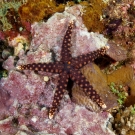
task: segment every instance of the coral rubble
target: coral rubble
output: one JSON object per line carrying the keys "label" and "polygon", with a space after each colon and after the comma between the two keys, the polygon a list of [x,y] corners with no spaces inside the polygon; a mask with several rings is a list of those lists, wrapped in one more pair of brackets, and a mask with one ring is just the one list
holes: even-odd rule
{"label": "coral rubble", "polygon": [[116,131],[119,135],[134,135],[135,133],[135,106],[131,106],[123,110],[121,108],[119,111],[116,115],[115,119],[114,120],[114,124]]}
{"label": "coral rubble", "polygon": [[[128,52],[127,59],[131,61],[134,56],[134,50],[135,44],[134,35],[135,37],[134,30],[135,25],[134,20],[135,22],[134,13],[134,9],[133,11],[134,4],[134,0],[132,0],[126,1],[128,0],[116,1],[110,0],[109,4],[105,11],[104,12],[104,17],[105,31],[105,35],[112,41],[110,42],[114,42],[117,46],[121,46],[125,48]],[[134,63],[133,66],[134,68]]]}

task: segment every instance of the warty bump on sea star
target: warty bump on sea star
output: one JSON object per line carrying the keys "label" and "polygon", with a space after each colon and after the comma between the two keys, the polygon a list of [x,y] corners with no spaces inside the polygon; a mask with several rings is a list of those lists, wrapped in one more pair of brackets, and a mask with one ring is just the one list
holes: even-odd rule
{"label": "warty bump on sea star", "polygon": [[17,66],[17,69],[22,70],[26,70],[43,71],[48,72],[55,73],[59,74],[58,84],[55,92],[53,101],[52,106],[49,110],[49,118],[52,119],[58,108],[63,97],[65,89],[67,88],[68,79],[70,78],[73,81],[80,86],[87,96],[89,96],[93,101],[97,103],[100,108],[106,108],[106,106],[96,91],[94,90],[92,85],[90,85],[89,81],[86,79],[79,69],[86,65],[87,64],[93,61],[100,56],[105,54],[107,49],[108,49],[108,46],[103,47],[95,51],[91,52],[87,54],[81,55],[77,57],[73,58],[72,57],[70,49],[71,45],[71,38],[72,30],[74,25],[74,21],[71,21],[69,24],[68,28],[64,37],[61,52],[61,60],[53,63],[36,63],[24,65]]}

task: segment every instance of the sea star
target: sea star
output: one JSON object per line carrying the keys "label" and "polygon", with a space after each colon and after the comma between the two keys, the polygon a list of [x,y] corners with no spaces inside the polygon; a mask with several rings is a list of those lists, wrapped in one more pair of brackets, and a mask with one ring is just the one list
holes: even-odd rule
{"label": "sea star", "polygon": [[90,84],[89,82],[84,76],[79,69],[91,62],[98,57],[105,54],[108,47],[106,46],[100,49],[87,54],[81,55],[75,58],[72,58],[71,51],[70,52],[71,42],[71,38],[72,30],[74,25],[74,21],[71,21],[69,24],[68,28],[64,37],[64,38],[61,51],[61,60],[53,63],[36,63],[24,65],[17,66],[17,69],[22,70],[27,70],[42,71],[54,73],[58,73],[59,75],[58,84],[55,92],[53,101],[52,106],[49,111],[49,118],[52,119],[59,106],[60,102],[61,101],[64,94],[64,92],[67,86],[68,80],[70,78],[81,87],[86,94],[102,108],[106,108],[106,106],[105,104],[97,93]]}

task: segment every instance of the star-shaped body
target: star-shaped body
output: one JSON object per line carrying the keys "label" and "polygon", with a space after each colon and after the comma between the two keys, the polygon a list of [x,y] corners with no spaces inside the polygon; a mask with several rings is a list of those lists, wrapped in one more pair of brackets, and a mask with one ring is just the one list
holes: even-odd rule
{"label": "star-shaped body", "polygon": [[22,70],[26,70],[43,71],[48,72],[55,73],[59,74],[58,84],[55,92],[53,101],[52,106],[49,111],[49,118],[52,119],[59,106],[61,100],[62,100],[64,93],[64,92],[67,87],[68,80],[69,78],[79,85],[83,90],[86,94],[88,96],[94,101],[102,108],[106,108],[106,106],[100,97],[90,84],[86,78],[84,76],[79,69],[86,65],[87,64],[93,61],[98,57],[105,54],[108,47],[104,47],[100,49],[84,55],[81,55],[75,58],[72,58],[71,51],[70,52],[71,42],[71,38],[72,30],[74,25],[74,21],[70,22],[63,41],[61,52],[61,60],[53,63],[35,63],[31,64],[23,65],[18,66],[17,69]]}

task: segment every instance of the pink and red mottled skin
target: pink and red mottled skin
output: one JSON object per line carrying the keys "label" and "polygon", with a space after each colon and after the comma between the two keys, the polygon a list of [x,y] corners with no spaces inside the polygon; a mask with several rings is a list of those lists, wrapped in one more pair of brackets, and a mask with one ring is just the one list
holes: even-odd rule
{"label": "pink and red mottled skin", "polygon": [[70,78],[81,87],[86,94],[102,108],[106,108],[106,106],[100,97],[87,80],[84,76],[79,69],[96,59],[98,57],[105,54],[108,47],[104,47],[96,51],[83,55],[81,55],[75,58],[72,58],[71,51],[70,52],[71,42],[71,38],[72,30],[74,25],[74,21],[71,21],[69,24],[68,28],[64,37],[61,53],[61,61],[59,61],[52,63],[35,63],[31,64],[23,65],[18,66],[17,69],[22,70],[26,70],[43,71],[48,72],[55,73],[59,74],[58,84],[55,92],[53,101],[52,106],[49,111],[49,118],[52,119],[60,104],[61,99],[63,98],[64,92],[67,87],[68,79]]}

